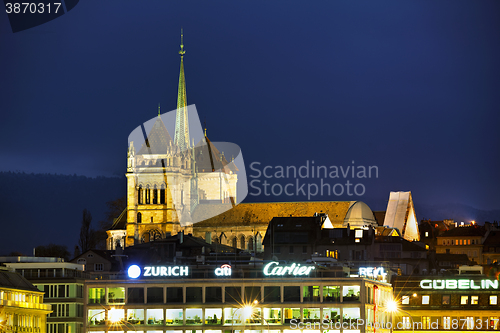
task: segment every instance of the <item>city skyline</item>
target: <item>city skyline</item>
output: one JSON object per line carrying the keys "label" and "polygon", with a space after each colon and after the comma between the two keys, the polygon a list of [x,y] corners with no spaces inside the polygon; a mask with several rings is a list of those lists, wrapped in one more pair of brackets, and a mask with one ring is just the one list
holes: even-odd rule
{"label": "city skyline", "polygon": [[[500,194],[496,189],[500,177],[496,167],[500,161],[499,107],[500,47],[497,42],[500,35],[499,4],[493,1],[419,2],[398,3],[340,2],[329,4],[308,4],[301,2],[250,4],[224,2],[217,5],[152,2],[146,7],[138,2],[79,2],[69,13],[50,22],[28,30],[12,34],[5,13],[0,21],[1,61],[11,65],[0,68],[1,84],[0,96],[2,113],[0,171],[13,171],[101,176],[123,176],[126,171],[127,137],[134,128],[156,116],[159,102],[164,113],[175,109],[178,85],[180,29],[184,29],[187,105],[195,104],[210,140],[235,142],[244,152],[248,180],[266,181],[249,166],[289,167],[298,169],[306,163],[330,167],[377,166],[377,177],[358,180],[367,190],[361,195],[305,195],[252,196],[252,186],[246,201],[322,201],[353,200],[386,202],[390,191],[411,191],[417,204],[463,204],[482,210],[499,210]],[[303,181],[301,177],[279,178],[274,173],[271,181],[283,188],[288,182]],[[327,178],[332,186],[344,178]]]}

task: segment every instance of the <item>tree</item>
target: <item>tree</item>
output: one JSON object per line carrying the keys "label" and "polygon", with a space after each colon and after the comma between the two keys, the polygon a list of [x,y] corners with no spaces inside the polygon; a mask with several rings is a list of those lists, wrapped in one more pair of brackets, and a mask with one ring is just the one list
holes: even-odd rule
{"label": "tree", "polygon": [[50,243],[49,245],[45,246],[41,245],[36,247],[35,250],[35,256],[38,257],[50,257],[63,258],[65,261],[69,261],[70,257],[70,253],[68,251],[66,246]]}
{"label": "tree", "polygon": [[92,221],[92,217],[90,213],[87,209],[84,209],[82,215],[82,222],[78,244],[81,254],[87,251],[90,249],[95,248],[96,244],[96,239],[95,235],[96,233],[90,226]]}

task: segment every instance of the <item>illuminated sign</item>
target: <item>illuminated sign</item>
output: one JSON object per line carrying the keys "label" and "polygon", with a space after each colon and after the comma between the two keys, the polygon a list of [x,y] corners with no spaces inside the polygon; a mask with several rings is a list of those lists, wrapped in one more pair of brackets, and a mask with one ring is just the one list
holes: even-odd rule
{"label": "illuminated sign", "polygon": [[316,268],[313,266],[302,266],[299,264],[292,263],[294,264],[286,266],[281,266],[278,262],[272,261],[265,265],[263,271],[264,275],[269,276],[283,276],[287,275],[300,276],[305,276],[310,274],[311,270]]}
{"label": "illuminated sign", "polygon": [[[143,272],[142,276],[147,277],[155,277],[162,276],[167,277],[174,276],[174,277],[181,276],[188,276],[189,269],[188,266],[144,266],[143,268],[144,272]],[[138,278],[141,274],[142,271],[140,267],[136,265],[131,265],[128,269],[127,273],[130,278]]]}
{"label": "illuminated sign", "polygon": [[231,266],[228,264],[223,264],[222,266],[215,269],[215,275],[218,276],[231,276]]}
{"label": "illuminated sign", "polygon": [[375,279],[380,278],[385,281],[386,280],[387,272],[386,274],[383,267],[360,267],[359,270],[359,276],[372,278]]}
{"label": "illuminated sign", "polygon": [[499,284],[499,280],[492,280],[486,279],[480,280],[460,279],[434,280],[426,279],[420,281],[420,287],[423,289],[437,289],[435,290],[444,289],[463,289],[461,290],[470,289],[475,289],[473,290],[482,289],[498,289]]}

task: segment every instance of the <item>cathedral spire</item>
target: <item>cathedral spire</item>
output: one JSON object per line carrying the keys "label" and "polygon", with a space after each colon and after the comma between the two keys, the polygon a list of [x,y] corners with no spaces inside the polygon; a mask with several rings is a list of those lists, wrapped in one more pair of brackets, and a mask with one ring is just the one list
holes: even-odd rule
{"label": "cathedral spire", "polygon": [[190,144],[189,139],[189,126],[187,110],[187,104],[186,89],[184,72],[183,57],[185,53],[183,41],[183,32],[181,28],[181,42],[180,49],[179,53],[181,57],[180,71],[178,91],[177,108],[175,128],[174,142],[180,149],[182,151],[188,148]]}

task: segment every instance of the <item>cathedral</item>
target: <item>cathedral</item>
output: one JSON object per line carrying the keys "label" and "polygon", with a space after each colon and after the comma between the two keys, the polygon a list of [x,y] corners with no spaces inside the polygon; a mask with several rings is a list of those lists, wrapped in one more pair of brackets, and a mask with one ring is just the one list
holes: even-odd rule
{"label": "cathedral", "polygon": [[122,247],[126,247],[161,239],[181,232],[192,233],[192,224],[204,219],[211,214],[219,214],[235,206],[236,202],[237,168],[233,161],[228,161],[224,155],[206,136],[206,128],[201,140],[196,144],[190,133],[189,113],[192,108],[187,106],[187,100],[184,67],[184,47],[181,34],[180,68],[174,140],[170,135],[158,108],[158,115],[147,135],[136,148],[133,141],[129,142],[127,161],[127,207],[115,221],[111,229],[107,231],[107,250],[115,249],[118,244]]}
{"label": "cathedral", "polygon": [[158,116],[149,122],[147,134],[143,126],[137,128],[139,135],[129,140],[127,163],[127,206],[107,232],[107,250],[114,250],[118,245],[123,248],[162,239],[181,232],[202,238],[209,243],[219,243],[250,252],[263,252],[262,242],[270,221],[275,217],[326,215],[328,228],[376,228],[381,226],[397,229],[399,235],[410,241],[419,239],[417,221],[410,192],[391,192],[387,211],[374,213],[364,202],[356,201],[283,202],[237,204],[237,182],[240,175],[240,185],[246,185],[245,174],[238,175],[239,170],[233,158],[229,160],[224,156],[231,156],[231,146],[214,144],[208,138],[205,130],[198,136],[199,140],[195,143],[196,135],[190,134],[190,119],[197,115],[192,106],[188,107],[184,69],[184,47],[181,33],[180,66],[174,140],[170,135],[164,122],[168,118],[158,110]]}

